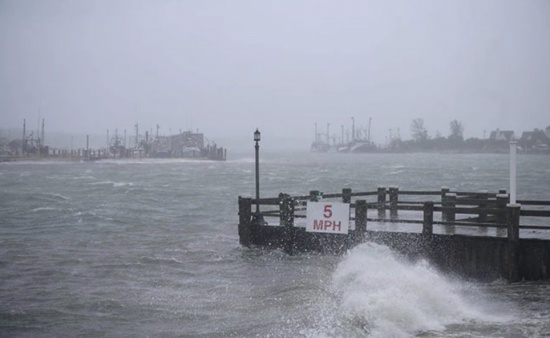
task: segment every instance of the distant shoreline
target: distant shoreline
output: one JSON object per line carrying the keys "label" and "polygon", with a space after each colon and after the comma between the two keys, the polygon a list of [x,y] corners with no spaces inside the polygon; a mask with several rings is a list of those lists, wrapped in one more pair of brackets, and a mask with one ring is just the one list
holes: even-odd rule
{"label": "distant shoreline", "polygon": [[145,157],[135,157],[113,158],[94,158],[88,159],[80,157],[66,157],[44,156],[0,156],[0,163],[32,162],[65,162],[70,163],[112,161],[130,161],[141,160],[145,161],[152,160],[180,160],[201,161],[205,161],[218,162],[222,160],[198,157],[192,158],[181,157],[167,158]]}
{"label": "distant shoreline", "polygon": [[[157,157],[126,157],[120,158],[110,157],[92,158],[88,159],[76,156],[70,157],[44,156],[39,156],[34,155],[30,156],[0,156],[0,163],[29,162],[65,162],[70,163],[87,162],[110,161],[141,160],[145,161],[152,160],[186,160],[219,162],[221,160],[199,157],[192,158],[182,157],[165,158]],[[397,150],[391,151],[352,152],[337,152],[333,151],[323,152],[314,152],[305,150],[302,152],[307,153],[323,155],[334,155],[334,154],[350,156],[379,155],[383,155],[423,154],[465,155],[484,154],[489,155],[507,155],[509,152],[501,151],[482,151],[478,152],[474,151],[414,151],[401,151]],[[550,152],[531,152],[521,151],[517,155],[538,155],[549,156]],[[245,156],[244,152],[242,155]]]}
{"label": "distant shoreline", "polygon": [[0,157],[0,163],[11,162],[32,162],[36,161],[37,162],[42,161],[65,162],[76,162],[83,161],[83,158],[71,157],[55,157],[33,156],[10,156],[8,157]]}

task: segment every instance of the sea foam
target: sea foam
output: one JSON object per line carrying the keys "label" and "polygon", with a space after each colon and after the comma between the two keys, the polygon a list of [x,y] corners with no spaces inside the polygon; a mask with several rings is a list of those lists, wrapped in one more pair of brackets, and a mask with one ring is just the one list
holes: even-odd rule
{"label": "sea foam", "polygon": [[[487,314],[471,295],[479,292],[474,285],[462,281],[449,279],[437,271],[425,261],[411,262],[395,253],[388,247],[372,243],[364,243],[351,250],[338,265],[332,276],[332,290],[337,302],[332,310],[334,325],[343,329],[338,331],[374,337],[406,337],[426,331],[444,331],[446,325],[468,321],[500,321],[505,319],[492,314]],[[317,332],[318,337],[325,335]],[[329,332],[328,336],[335,336]]]}

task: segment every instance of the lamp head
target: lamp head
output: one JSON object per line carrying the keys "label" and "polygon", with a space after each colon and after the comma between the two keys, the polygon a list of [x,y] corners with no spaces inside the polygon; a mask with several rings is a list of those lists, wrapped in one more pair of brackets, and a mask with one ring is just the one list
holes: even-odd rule
{"label": "lamp head", "polygon": [[258,140],[259,142],[261,138],[261,134],[257,128],[256,131],[254,133],[254,141],[258,142]]}

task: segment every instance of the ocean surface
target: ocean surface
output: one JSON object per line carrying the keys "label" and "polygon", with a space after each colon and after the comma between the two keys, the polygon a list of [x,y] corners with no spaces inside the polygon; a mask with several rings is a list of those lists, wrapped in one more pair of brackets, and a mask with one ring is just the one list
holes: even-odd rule
{"label": "ocean surface", "polygon": [[[227,162],[171,160],[120,160],[74,163],[49,161],[0,163],[0,337],[550,337],[550,282],[509,283],[501,280],[485,283],[457,279],[442,274],[425,262],[410,263],[386,247],[366,242],[340,256],[313,254],[287,255],[280,251],[243,248],[239,244],[237,229],[237,197],[254,195],[254,155],[252,146],[249,154],[231,155]],[[317,154],[288,152],[261,154],[261,195],[274,198],[280,192],[305,196],[311,189],[331,193],[349,187],[356,191],[373,190],[380,185],[397,185],[404,190],[439,190],[443,185],[455,190],[470,191],[508,189],[509,162],[508,155],[376,154]],[[550,156],[520,155],[518,159],[518,198],[550,200]]]}

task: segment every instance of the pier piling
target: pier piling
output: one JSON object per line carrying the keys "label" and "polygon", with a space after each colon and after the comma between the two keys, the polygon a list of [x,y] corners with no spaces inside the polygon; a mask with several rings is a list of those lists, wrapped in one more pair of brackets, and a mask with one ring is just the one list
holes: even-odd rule
{"label": "pier piling", "polygon": [[351,203],[351,197],[352,189],[350,188],[343,188],[342,191],[342,199],[343,203]]}
{"label": "pier piling", "polygon": [[381,186],[380,185],[377,189],[377,202],[378,218],[381,219],[385,219],[386,217],[386,188]]}
{"label": "pier piling", "polygon": [[519,231],[519,227],[520,211],[521,207],[520,204],[512,203],[507,205],[507,214],[508,246],[508,279],[511,281],[519,281],[520,277],[520,254]]}
{"label": "pier piling", "polygon": [[434,206],[434,202],[432,201],[428,201],[423,204],[423,224],[422,233],[424,236],[430,238],[433,233],[433,224]]}
{"label": "pier piling", "polygon": [[356,237],[356,241],[362,241],[365,235],[367,227],[367,200],[357,200],[355,208],[355,225]]}
{"label": "pier piling", "polygon": [[389,189],[389,193],[390,213],[390,219],[394,220],[398,218],[398,201],[399,187],[397,186],[390,186]]}
{"label": "pier piling", "polygon": [[455,193],[450,193],[450,192],[446,194],[445,207],[448,208],[446,212],[446,219],[443,220],[445,221],[453,224],[448,224],[445,228],[447,233],[451,234],[455,232],[455,227],[454,223],[456,219],[456,215],[455,211],[457,198],[457,194]]}
{"label": "pier piling", "polygon": [[316,202],[320,201],[318,197],[320,193],[318,190],[311,190],[309,193],[309,201]]}
{"label": "pier piling", "polygon": [[505,193],[500,193],[496,195],[496,208],[500,211],[495,217],[495,222],[501,226],[496,228],[497,236],[502,237],[506,236],[507,231],[504,225],[506,225],[506,207],[509,202],[509,195]]}
{"label": "pier piling", "polygon": [[239,224],[238,233],[239,231],[240,244],[249,247],[252,243],[251,213],[252,198],[247,198],[239,197],[238,201],[239,207]]}
{"label": "pier piling", "polygon": [[294,202],[292,198],[287,194],[279,193],[280,220],[280,224],[284,227],[284,251],[292,256],[293,251],[294,241]]}
{"label": "pier piling", "polygon": [[480,200],[479,204],[479,208],[481,209],[478,215],[478,222],[481,223],[486,223],[487,221],[487,212],[482,209],[486,209],[488,205],[489,195],[487,190],[482,190],[481,192],[480,190],[478,197]]}

